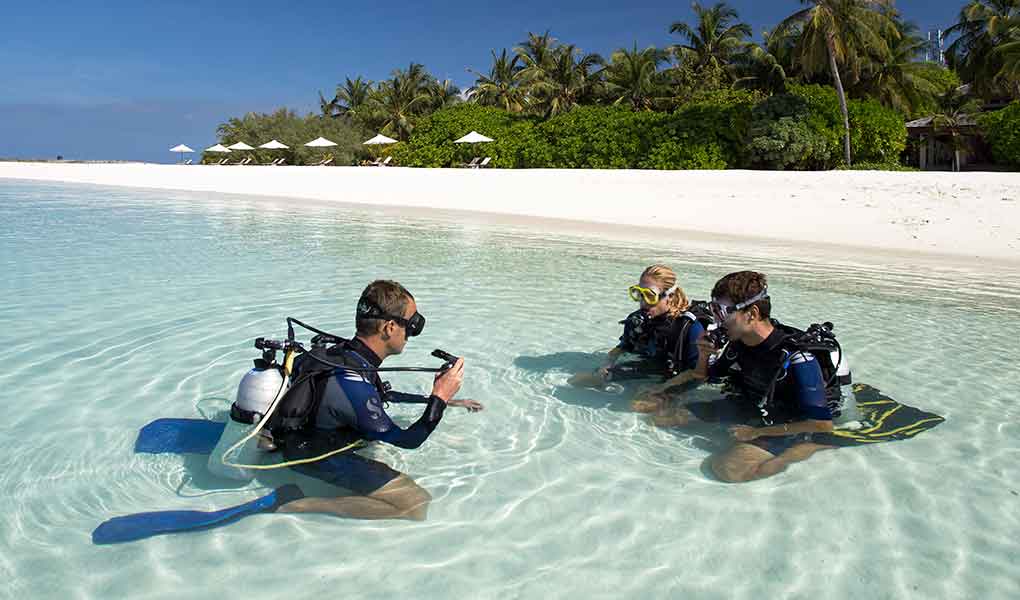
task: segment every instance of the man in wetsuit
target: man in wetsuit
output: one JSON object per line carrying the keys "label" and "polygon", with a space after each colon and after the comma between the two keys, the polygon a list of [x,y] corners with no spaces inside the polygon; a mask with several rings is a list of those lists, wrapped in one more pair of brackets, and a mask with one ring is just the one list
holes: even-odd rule
{"label": "man in wetsuit", "polygon": [[812,442],[812,434],[832,432],[833,424],[821,368],[816,358],[810,353],[787,347],[789,329],[770,318],[771,306],[765,274],[743,271],[728,275],[717,282],[712,292],[714,317],[725,330],[731,342],[720,352],[704,335],[699,341],[699,359],[695,374],[698,378],[716,380],[728,379],[740,393],[712,402],[692,402],[670,414],[658,416],[655,423],[664,426],[679,426],[698,421],[731,423],[730,432],[735,442],[732,447],[710,458],[711,469],[724,482],[743,482],[768,477],[778,473],[791,463],[805,460],[818,451],[832,447]]}
{"label": "man in wetsuit", "polygon": [[[447,406],[463,406],[473,412],[483,407],[475,401],[454,399],[463,381],[464,360],[460,359],[450,368],[435,377],[431,394],[426,397],[389,391],[372,368],[379,367],[387,357],[401,353],[410,337],[420,334],[425,320],[418,312],[414,297],[401,284],[391,281],[375,281],[364,290],[358,304],[356,316],[357,336],[337,351],[333,360],[365,371],[335,369],[324,378],[317,394],[321,394],[317,407],[307,426],[288,435],[283,444],[286,461],[321,455],[359,440],[380,441],[408,449],[418,448],[438,425]],[[425,520],[431,496],[409,477],[380,462],[360,455],[351,450],[317,461],[293,467],[301,473],[353,491],[357,495],[328,498],[303,498],[286,503],[278,512],[302,512],[329,513],[349,518]],[[399,428],[384,410],[384,402],[409,402],[426,404],[422,416],[406,429]]]}

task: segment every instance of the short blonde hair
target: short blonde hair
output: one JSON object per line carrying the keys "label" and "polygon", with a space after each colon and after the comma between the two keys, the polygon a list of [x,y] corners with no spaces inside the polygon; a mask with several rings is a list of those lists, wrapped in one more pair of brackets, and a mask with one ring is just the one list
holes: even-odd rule
{"label": "short blonde hair", "polygon": [[666,299],[668,308],[668,314],[672,317],[677,317],[690,308],[690,301],[682,288],[677,284],[678,280],[676,273],[668,266],[660,264],[655,264],[646,268],[642,273],[641,278],[647,278],[653,280],[659,288],[660,293],[664,293],[676,285],[677,289]]}

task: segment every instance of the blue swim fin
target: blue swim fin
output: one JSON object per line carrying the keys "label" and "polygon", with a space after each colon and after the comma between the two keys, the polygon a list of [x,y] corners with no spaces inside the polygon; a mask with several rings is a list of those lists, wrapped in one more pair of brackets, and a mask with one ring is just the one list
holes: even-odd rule
{"label": "blue swim fin", "polygon": [[178,453],[210,454],[215,447],[227,423],[198,419],[163,418],[149,423],[140,430],[135,445],[135,453]]}
{"label": "blue swim fin", "polygon": [[299,487],[293,484],[287,484],[260,498],[232,507],[211,512],[180,510],[163,511],[140,513],[113,518],[99,525],[92,533],[92,542],[97,545],[121,543],[138,540],[157,535],[207,529],[228,524],[250,515],[265,512],[275,512],[282,504],[305,497]]}

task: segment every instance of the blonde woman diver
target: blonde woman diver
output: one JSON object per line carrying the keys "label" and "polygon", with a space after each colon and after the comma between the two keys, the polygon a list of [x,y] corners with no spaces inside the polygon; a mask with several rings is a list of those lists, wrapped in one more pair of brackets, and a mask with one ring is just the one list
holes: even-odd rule
{"label": "blonde woman diver", "polygon": [[[609,352],[605,364],[593,372],[576,374],[570,381],[571,385],[582,387],[600,387],[610,382],[639,379],[660,378],[662,383],[645,390],[634,401],[633,408],[640,412],[655,412],[662,400],[662,392],[669,387],[686,383],[692,380],[691,372],[697,364],[698,356],[697,340],[706,329],[690,311],[692,304],[678,283],[676,273],[668,266],[657,264],[645,269],[636,285],[631,285],[628,291],[632,300],[639,303],[639,308],[622,321],[624,328],[619,344]],[[636,355],[636,359],[620,362],[625,355]]]}

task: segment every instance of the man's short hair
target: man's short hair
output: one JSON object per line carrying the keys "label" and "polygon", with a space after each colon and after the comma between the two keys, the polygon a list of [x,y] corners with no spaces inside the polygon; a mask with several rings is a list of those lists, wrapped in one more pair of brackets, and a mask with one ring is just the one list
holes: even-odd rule
{"label": "man's short hair", "polygon": [[[719,280],[712,289],[712,299],[720,299],[725,298],[736,305],[751,299],[767,287],[767,275],[752,271],[741,271],[729,274]],[[757,306],[762,319],[769,320],[771,312],[771,303],[769,298],[764,298],[744,308],[749,310],[752,306]]]}
{"label": "man's short hair", "polygon": [[[399,317],[403,317],[409,303],[414,299],[410,292],[400,284],[394,281],[384,280],[376,280],[368,285],[361,294],[359,301],[366,300],[376,305],[386,314]],[[364,317],[356,313],[356,334],[366,336],[378,334],[387,319]]]}

